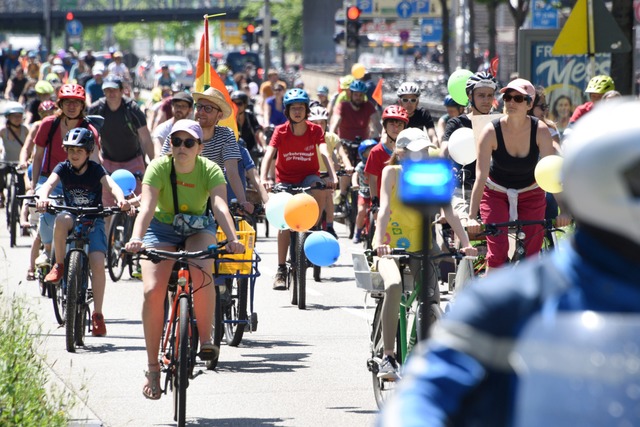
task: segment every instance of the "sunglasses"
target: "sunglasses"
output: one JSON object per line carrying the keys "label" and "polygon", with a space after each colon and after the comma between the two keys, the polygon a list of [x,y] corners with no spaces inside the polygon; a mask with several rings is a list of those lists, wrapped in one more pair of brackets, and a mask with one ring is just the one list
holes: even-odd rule
{"label": "sunglasses", "polygon": [[241,102],[234,102],[235,105],[240,106],[244,106],[244,103],[240,101]]}
{"label": "sunglasses", "polygon": [[213,112],[213,110],[222,111],[222,110],[215,106],[210,105],[196,104],[195,103],[194,107],[196,111],[204,110],[208,114]]}
{"label": "sunglasses", "polygon": [[504,102],[509,102],[513,100],[513,101],[517,103],[521,103],[528,99],[529,98],[525,96],[520,94],[516,95],[505,94],[503,97]]}
{"label": "sunglasses", "polygon": [[175,136],[171,138],[171,143],[173,147],[180,147],[184,144],[185,148],[191,148],[195,146],[195,145],[200,142],[196,139],[192,138],[182,139]]}
{"label": "sunglasses", "polygon": [[405,103],[414,103],[418,102],[418,99],[416,98],[401,98],[401,101]]}
{"label": "sunglasses", "polygon": [[548,108],[549,107],[548,104],[545,103],[541,104],[535,105],[543,111],[546,111]]}

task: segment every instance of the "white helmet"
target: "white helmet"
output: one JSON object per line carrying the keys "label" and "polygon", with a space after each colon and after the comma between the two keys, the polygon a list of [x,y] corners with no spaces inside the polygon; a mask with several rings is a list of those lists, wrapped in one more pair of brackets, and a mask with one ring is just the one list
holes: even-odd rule
{"label": "white helmet", "polygon": [[399,133],[396,139],[396,147],[401,148],[406,148],[407,150],[415,152],[420,151],[426,148],[438,148],[432,144],[427,134],[422,130],[418,128],[406,128]]}
{"label": "white helmet", "polygon": [[309,121],[320,120],[328,120],[328,111],[323,107],[318,105],[310,108],[310,111],[308,119]]}
{"label": "white helmet", "polygon": [[400,97],[404,95],[415,95],[419,97],[421,92],[420,88],[417,83],[411,82],[406,82],[401,84],[399,88],[397,90],[397,96]]}
{"label": "white helmet", "polygon": [[563,197],[575,218],[588,225],[611,232],[640,244],[640,229],[637,225],[640,221],[640,142],[640,125],[637,120],[640,115],[640,102],[628,98],[599,103],[589,114],[588,118],[578,121],[570,135],[563,144],[565,156],[562,172],[563,184]]}

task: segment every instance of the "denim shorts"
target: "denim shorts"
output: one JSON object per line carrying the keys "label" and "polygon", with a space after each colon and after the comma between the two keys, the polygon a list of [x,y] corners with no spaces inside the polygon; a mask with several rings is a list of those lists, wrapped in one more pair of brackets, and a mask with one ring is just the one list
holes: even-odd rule
{"label": "denim shorts", "polygon": [[291,185],[289,186],[296,187],[313,187],[318,183],[324,183],[324,181],[320,176],[316,175],[307,175],[309,176],[305,177],[303,181],[298,183],[290,183],[280,182],[277,184]]}
{"label": "denim shorts", "polygon": [[[105,223],[103,218],[96,218],[93,224],[93,227],[89,234],[89,253],[100,252],[106,255],[107,249],[107,238],[105,232]],[[76,216],[71,214],[71,217],[75,220]]]}
{"label": "denim shorts", "polygon": [[[172,246],[183,246],[188,237],[186,238],[179,235],[174,231],[172,224],[167,224],[160,221],[154,217],[151,222],[144,236],[143,241],[144,246],[148,248]],[[217,226],[216,222],[214,221],[209,224],[209,226],[198,233],[207,233],[216,236]]]}
{"label": "denim shorts", "polygon": [[[48,213],[42,213],[39,218],[39,233],[43,244],[50,244],[53,240],[53,229],[56,216],[52,214]],[[63,195],[63,189],[62,184],[60,181],[57,186],[53,190],[50,195]],[[36,186],[36,191],[47,181],[48,177],[40,176],[40,177]],[[106,252],[106,245],[105,250]],[[106,236],[105,239],[106,242]]]}

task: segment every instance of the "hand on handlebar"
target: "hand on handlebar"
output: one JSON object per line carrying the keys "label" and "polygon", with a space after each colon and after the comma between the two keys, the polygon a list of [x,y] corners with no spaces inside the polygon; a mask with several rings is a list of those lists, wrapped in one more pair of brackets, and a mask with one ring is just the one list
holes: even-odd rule
{"label": "hand on handlebar", "polygon": [[571,224],[572,220],[572,219],[571,215],[565,213],[561,213],[563,214],[558,215],[555,220],[555,226],[559,228],[561,227],[565,227]]}
{"label": "hand on handlebar", "polygon": [[377,255],[380,257],[387,255],[390,255],[392,251],[390,246],[385,244],[383,244],[378,246],[377,247]]}
{"label": "hand on handlebar", "polygon": [[144,248],[144,245],[141,239],[134,239],[133,237],[130,241],[125,244],[125,250],[128,252],[134,253],[138,253],[140,250]]}
{"label": "hand on handlebar", "polygon": [[264,187],[267,192],[269,192],[273,189],[274,185],[275,184],[273,179],[261,179],[261,183]]}
{"label": "hand on handlebar", "polygon": [[482,230],[482,226],[477,220],[473,219],[470,218],[467,222],[467,232],[470,234],[477,234],[481,232]]}
{"label": "hand on handlebar", "polygon": [[51,203],[51,200],[47,198],[43,198],[41,199],[37,199],[35,202],[36,206],[36,210],[40,212],[45,212]]}
{"label": "hand on handlebar", "polygon": [[470,247],[465,247],[460,249],[460,252],[464,253],[467,256],[477,256],[478,254],[478,249],[472,246],[468,246]]}
{"label": "hand on handlebar", "polygon": [[235,254],[240,254],[245,252],[245,248],[244,244],[237,240],[233,241],[231,241],[226,244],[225,248],[228,253]]}

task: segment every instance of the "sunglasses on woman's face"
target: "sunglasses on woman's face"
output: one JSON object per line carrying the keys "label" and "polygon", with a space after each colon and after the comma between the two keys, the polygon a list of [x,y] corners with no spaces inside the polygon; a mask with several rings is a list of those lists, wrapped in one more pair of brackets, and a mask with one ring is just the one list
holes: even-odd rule
{"label": "sunglasses on woman's face", "polygon": [[548,104],[545,103],[541,104],[535,105],[543,111],[546,111],[548,108]]}
{"label": "sunglasses on woman's face", "polygon": [[503,94],[503,99],[505,102],[509,102],[513,100],[513,101],[517,103],[521,103],[525,101],[526,97],[523,95],[519,95],[521,94],[515,95],[505,94],[504,96]]}
{"label": "sunglasses on woman's face", "polygon": [[173,147],[180,147],[184,144],[185,148],[191,148],[195,146],[198,142],[198,140],[193,138],[182,139],[175,136],[171,138],[171,143]]}

